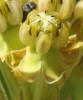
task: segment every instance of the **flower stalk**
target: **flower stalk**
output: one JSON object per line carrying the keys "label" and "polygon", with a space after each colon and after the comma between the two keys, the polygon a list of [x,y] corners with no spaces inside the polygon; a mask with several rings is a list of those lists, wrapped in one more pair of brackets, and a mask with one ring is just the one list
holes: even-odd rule
{"label": "flower stalk", "polygon": [[46,100],[48,91],[48,84],[45,83],[44,80],[43,81],[40,75],[39,75],[36,82],[35,91],[33,96],[33,100],[43,100],[41,99]]}

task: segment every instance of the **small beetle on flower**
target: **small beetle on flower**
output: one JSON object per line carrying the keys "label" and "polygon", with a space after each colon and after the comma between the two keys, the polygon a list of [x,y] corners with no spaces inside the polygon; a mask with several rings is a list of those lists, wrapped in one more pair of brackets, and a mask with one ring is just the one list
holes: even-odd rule
{"label": "small beetle on flower", "polygon": [[23,23],[25,21],[27,16],[32,10],[36,9],[36,3],[32,2],[29,2],[23,5],[23,21],[22,19]]}

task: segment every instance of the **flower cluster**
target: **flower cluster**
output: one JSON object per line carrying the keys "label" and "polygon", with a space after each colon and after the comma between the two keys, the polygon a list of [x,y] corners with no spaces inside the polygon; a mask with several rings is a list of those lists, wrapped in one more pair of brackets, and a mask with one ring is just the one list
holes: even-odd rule
{"label": "flower cluster", "polygon": [[[27,14],[27,17],[25,21],[17,26],[12,27],[11,25],[8,30],[6,27],[7,27],[7,23],[5,18],[7,18],[8,24],[12,25],[16,25],[21,22],[22,22],[22,17],[23,11],[21,5],[17,3],[18,2],[12,0],[8,0],[7,3],[5,0],[1,0],[0,3],[0,21],[1,19],[0,24],[1,27],[0,32],[0,56],[3,62],[4,60],[12,70],[16,76],[29,82],[33,82],[37,77],[40,73],[43,79],[49,84],[62,80],[62,82],[68,77],[74,68],[76,66],[79,64],[81,59],[83,55],[83,33],[82,35],[83,29],[83,0],[79,1],[76,5],[75,0],[40,0],[36,1],[37,6],[38,7],[33,10]],[[27,8],[26,7],[30,8],[27,6],[25,7],[25,11],[28,11],[26,10]],[[7,31],[3,32],[3,31],[7,29]],[[35,2],[35,0],[32,1]],[[3,2],[3,7],[2,5]]]}

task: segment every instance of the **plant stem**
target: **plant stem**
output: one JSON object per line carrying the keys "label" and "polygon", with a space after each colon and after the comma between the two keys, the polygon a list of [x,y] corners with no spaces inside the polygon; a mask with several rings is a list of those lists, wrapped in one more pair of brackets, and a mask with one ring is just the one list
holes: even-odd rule
{"label": "plant stem", "polygon": [[5,100],[7,100],[11,99],[9,93],[8,89],[5,83],[4,79],[2,75],[1,70],[0,71],[0,93],[2,93],[2,95],[3,95]]}
{"label": "plant stem", "polygon": [[19,90],[19,86],[17,81],[12,74],[9,69],[6,65],[7,64],[2,64],[0,61],[0,69],[2,74],[4,85],[5,83],[5,87],[7,87],[6,90],[8,90],[8,94],[9,92],[8,97],[11,98],[12,100],[16,100],[14,99],[18,98],[18,100],[20,100]]}
{"label": "plant stem", "polygon": [[60,91],[58,87],[57,88],[56,84],[51,85],[49,86],[50,88],[48,94],[47,100],[60,100]]}
{"label": "plant stem", "polygon": [[38,76],[38,78],[36,84],[34,93],[33,100],[46,100],[47,93],[48,89],[48,85],[43,81],[41,76]]}
{"label": "plant stem", "polygon": [[31,92],[29,87],[29,83],[28,83],[24,81],[19,81],[20,83],[21,88],[23,95],[22,93],[23,97],[23,100],[32,100],[31,96]]}
{"label": "plant stem", "polygon": [[54,92],[53,90],[53,95],[51,96],[51,100],[60,100],[60,90],[59,89],[55,87]]}

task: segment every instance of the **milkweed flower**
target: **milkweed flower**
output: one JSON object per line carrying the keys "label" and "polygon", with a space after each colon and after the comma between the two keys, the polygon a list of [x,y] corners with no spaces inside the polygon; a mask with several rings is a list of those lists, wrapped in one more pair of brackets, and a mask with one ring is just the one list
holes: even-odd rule
{"label": "milkweed flower", "polygon": [[[56,6],[58,4],[59,7],[54,6],[54,4],[52,5],[53,1],[52,3],[51,1],[49,6],[49,2],[45,2],[48,3],[47,7],[43,9],[39,8],[36,9],[29,13],[26,20],[21,24],[20,28],[15,27],[15,31],[12,29],[14,31],[11,33],[16,33],[16,36],[15,34],[12,34],[13,40],[8,40],[6,37],[5,42],[3,38],[5,33],[1,34],[1,43],[4,45],[0,45],[1,51],[1,58],[3,62],[5,60],[8,65],[12,68],[12,70],[16,76],[29,82],[33,82],[37,77],[40,73],[42,77],[48,84],[51,84],[60,80],[64,78],[65,74],[67,76],[69,76],[74,67],[78,65],[83,55],[83,42],[82,40],[78,38],[78,34],[74,31],[76,31],[75,28],[72,27],[76,27],[75,24],[81,17],[80,11],[83,10],[79,3],[75,7],[75,3],[74,0],[64,0],[64,2],[55,2]],[[73,12],[74,12],[75,17],[72,19],[69,18],[71,17]],[[49,10],[48,7],[50,8],[50,6],[52,7],[53,5],[53,8]],[[2,53],[3,48],[5,53]],[[8,31],[7,37],[10,32]],[[19,30],[19,34],[17,34],[18,33],[18,29],[20,29]],[[15,41],[15,38],[13,36],[17,37]],[[13,41],[11,43],[11,45],[9,41]],[[39,4],[40,2],[42,0],[39,0]],[[75,9],[77,11],[74,11],[74,7]],[[77,17],[75,16],[80,15]],[[17,30],[17,33],[15,32]],[[10,34],[9,37],[11,36]],[[49,0],[45,0],[47,1]],[[66,6],[66,10],[65,8]],[[71,6],[71,10],[70,8]],[[54,12],[53,10],[54,8]]]}

